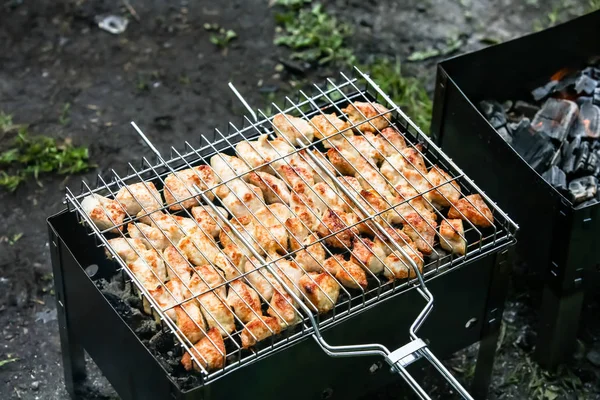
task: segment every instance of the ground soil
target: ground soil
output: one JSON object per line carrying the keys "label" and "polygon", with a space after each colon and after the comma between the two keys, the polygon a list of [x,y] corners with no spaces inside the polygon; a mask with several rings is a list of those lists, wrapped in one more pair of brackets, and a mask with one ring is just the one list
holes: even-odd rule
{"label": "ground soil", "polygon": [[[226,128],[226,121],[239,121],[244,110],[225,85],[232,80],[252,105],[264,106],[266,93],[276,91],[275,97],[290,91],[290,80],[302,83],[332,75],[334,68],[322,67],[295,74],[286,70],[276,72],[276,66],[289,52],[273,45],[275,11],[264,0],[212,1],[131,1],[141,21],[132,20],[123,35],[113,35],[97,28],[96,17],[108,14],[125,14],[121,1],[13,0],[0,3],[0,111],[13,115],[15,123],[29,124],[32,132],[70,140],[90,148],[90,158],[98,167],[82,176],[43,176],[39,182],[27,182],[14,193],[0,191],[0,360],[18,359],[0,367],[0,399],[67,399],[63,381],[45,218],[62,209],[65,186],[78,189],[82,178],[94,183],[97,175],[108,176],[113,169],[123,175],[129,162],[137,163],[143,157],[153,157],[128,124],[134,119],[163,153],[169,154],[169,146],[198,141],[201,134],[211,137],[213,127]],[[534,21],[548,22],[548,12],[565,3],[509,0],[427,1],[339,0],[328,2],[328,10],[357,27],[351,43],[362,63],[372,56],[398,56],[403,59],[416,50],[445,45],[449,38],[463,38],[462,51],[478,49],[491,40],[506,40],[532,31]],[[532,303],[540,294],[534,287],[514,285],[505,317],[507,331],[496,362],[490,398],[530,398],[527,378],[507,379],[528,356],[536,340],[530,329],[537,321]],[[586,358],[592,349],[600,347],[597,302],[589,301],[580,331],[580,350],[569,365],[581,377],[583,388],[571,391],[568,398],[599,398],[600,372]],[[117,396],[93,365],[82,399],[109,399]],[[211,44],[204,23],[214,23],[237,32],[238,38],[224,51]],[[431,93],[437,59],[405,65],[407,72],[423,76]],[[471,348],[448,361],[463,381],[476,353]],[[396,386],[370,396],[380,398],[402,398],[405,386]],[[436,398],[446,398],[444,389],[433,376],[425,381],[432,384]],[[588,1],[570,1],[567,9],[574,14],[581,13]],[[69,122],[59,122],[64,103],[70,103]],[[10,137],[1,137],[0,150],[8,145]],[[24,234],[15,244],[7,240],[17,234]],[[530,343],[522,344],[523,334]]]}

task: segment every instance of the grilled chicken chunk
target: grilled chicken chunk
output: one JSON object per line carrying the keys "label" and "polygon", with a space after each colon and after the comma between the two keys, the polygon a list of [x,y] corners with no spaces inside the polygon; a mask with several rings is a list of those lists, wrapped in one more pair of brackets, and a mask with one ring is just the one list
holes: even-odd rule
{"label": "grilled chicken chunk", "polygon": [[212,236],[207,235],[198,228],[196,228],[191,233],[180,240],[177,246],[186,256],[191,263],[197,266],[213,262],[220,250]]}
{"label": "grilled chicken chunk", "polygon": [[357,173],[355,176],[358,180],[364,190],[372,191],[373,190],[386,198],[391,195],[391,190],[388,182],[378,169],[373,166],[369,163],[363,160],[358,160],[356,167]]}
{"label": "grilled chicken chunk", "polygon": [[349,249],[352,244],[352,240],[359,234],[358,229],[354,226],[352,226],[358,222],[358,217],[354,213],[335,212],[334,210],[329,209],[324,214],[319,225],[316,230],[316,232],[321,238],[325,238],[325,242],[330,246],[342,249]]}
{"label": "grilled chicken chunk", "polygon": [[162,205],[162,199],[160,194],[152,182],[140,182],[135,184],[125,186],[120,189],[115,197],[115,200],[122,204],[130,216],[134,216],[143,210],[149,211],[159,209]]}
{"label": "grilled chicken chunk", "polygon": [[273,283],[277,281],[265,267],[261,268],[261,264],[254,257],[250,257],[244,264],[244,272],[249,273],[245,277],[252,286],[266,301],[270,301],[273,295],[274,290]]}
{"label": "grilled chicken chunk", "polygon": [[444,171],[435,165],[434,165],[427,174],[427,178],[432,185],[438,187],[438,188],[427,193],[426,196],[430,201],[439,205],[439,206],[446,207],[457,202],[461,196],[459,184],[455,181],[452,181],[452,177]]}
{"label": "grilled chicken chunk", "polygon": [[212,292],[210,292],[197,297],[201,305],[200,309],[207,323],[210,328],[217,328],[223,337],[225,337],[229,334],[235,331],[234,315],[230,308],[225,303],[225,298],[220,298]]}
{"label": "grilled chicken chunk", "polygon": [[[201,199],[200,195],[195,197],[196,191],[193,187],[196,185],[201,190],[212,188],[217,185],[220,181],[210,166],[206,165],[201,165],[196,167],[179,171],[168,175],[164,182],[165,186],[164,192],[165,200],[171,210],[179,210],[192,207],[198,205]],[[214,198],[212,191],[206,192],[207,198],[212,201]]]}
{"label": "grilled chicken chunk", "polygon": [[228,182],[227,186],[220,186],[217,190],[217,194],[221,199],[222,204],[230,213],[236,217],[249,216],[253,212],[265,206],[263,194],[261,189],[251,184],[249,184],[239,179]]}
{"label": "grilled chicken chunk", "polygon": [[255,213],[255,223],[259,232],[255,238],[256,241],[261,244],[262,248],[266,249],[267,253],[278,252],[285,252],[288,248],[288,232],[284,225],[286,220],[291,217],[291,212],[286,206],[280,203],[274,203],[260,209]]}
{"label": "grilled chicken chunk", "polygon": [[304,183],[297,183],[292,190],[290,198],[290,206],[293,210],[296,207],[306,207],[318,217],[323,215],[328,208],[324,200],[319,195],[315,189],[314,185],[310,186]]}
{"label": "grilled chicken chunk", "polygon": [[255,345],[258,342],[264,340],[273,335],[280,333],[281,327],[277,318],[265,316],[249,321],[245,326],[240,335],[241,336],[242,346],[245,349]]}
{"label": "grilled chicken chunk", "polygon": [[[191,209],[191,213],[195,220],[198,224],[202,231],[214,237],[218,237],[222,229],[222,223],[217,215],[211,207],[202,205],[204,206],[196,206]],[[228,218],[229,216],[227,212],[223,207],[216,207],[224,218]]]}
{"label": "grilled chicken chunk", "polygon": [[278,290],[275,290],[269,303],[269,307],[267,313],[272,317],[277,318],[282,329],[285,329],[296,324],[300,321],[299,316],[294,307],[294,300],[279,284]]}
{"label": "grilled chicken chunk", "polygon": [[189,283],[193,271],[191,263],[190,263],[182,252],[173,246],[169,246],[163,250],[163,258],[166,264],[167,273],[170,278],[175,277],[185,284]]}
{"label": "grilled chicken chunk", "polygon": [[[330,172],[332,175],[336,175],[336,170],[327,159],[325,155],[318,151],[314,150],[310,151],[305,149],[299,152],[297,158],[304,160],[309,167],[312,168],[313,178],[314,183],[324,182],[333,186],[333,183],[323,168]],[[308,154],[309,151],[313,154],[323,167],[319,166]]]}
{"label": "grilled chicken chunk", "polygon": [[[263,245],[277,246],[277,242],[267,240],[270,238],[266,229],[261,226],[257,223],[256,219],[251,216],[244,216],[237,219],[232,219],[230,222],[235,228],[238,234],[242,236],[245,241],[240,240],[238,237],[228,226],[224,226],[222,231],[219,236],[222,245],[225,249],[234,250],[243,254],[249,255],[251,254],[246,248],[244,241],[251,245],[260,255],[264,255],[268,249],[264,248]],[[263,237],[266,233],[267,237]]]}
{"label": "grilled chicken chunk", "polygon": [[201,372],[200,364],[205,370],[209,371],[222,368],[225,364],[226,351],[224,342],[218,330],[214,328],[210,328],[205,337],[195,344],[191,351],[196,359],[198,360],[198,363],[193,360],[191,355],[188,351],[182,358],[181,363],[187,372],[193,369],[192,368],[198,372]]}
{"label": "grilled chicken chunk", "polygon": [[342,136],[353,136],[352,130],[348,129],[350,126],[347,122],[342,120],[333,113],[331,114],[320,114],[313,117],[310,121],[316,129],[314,134],[317,139],[322,139],[326,138],[330,139],[323,142],[323,143],[326,148],[330,147],[334,143],[342,139]]}
{"label": "grilled chicken chunk", "polygon": [[196,228],[196,223],[191,219],[173,215],[158,211],[147,214],[142,211],[138,215],[139,221],[158,229],[165,236],[172,242],[176,243],[188,233],[192,229]]}
{"label": "grilled chicken chunk", "polygon": [[[294,147],[288,144],[285,139],[280,138],[270,141],[268,139],[268,135],[260,135],[256,141],[241,141],[236,146],[236,153],[238,157],[246,162],[253,168],[261,166],[261,170],[265,172],[272,172],[285,162],[281,159],[294,151]],[[271,164],[268,166],[262,164],[264,164]]]}
{"label": "grilled chicken chunk", "polygon": [[384,243],[380,240],[373,241],[367,238],[355,238],[353,243],[352,254],[352,261],[375,274],[380,273],[384,268],[383,262],[387,256]]}
{"label": "grilled chicken chunk", "polygon": [[141,253],[141,257],[139,257],[133,261],[128,263],[128,267],[144,287],[148,290],[152,290],[160,286],[162,282],[166,281],[167,277],[165,265],[159,254],[154,250],[146,250]]}
{"label": "grilled chicken chunk", "polygon": [[[388,121],[391,117],[391,113],[387,108],[380,104],[367,102],[359,102],[357,101],[352,103],[342,110],[343,112],[347,114],[351,122],[359,132],[374,132],[379,131],[385,128],[389,125]],[[361,123],[361,122],[369,120],[368,122]]]}
{"label": "grilled chicken chunk", "polygon": [[[409,277],[412,278],[416,277],[416,273],[407,258],[400,252],[396,250],[387,257],[384,261],[385,266],[384,271],[384,276],[391,280],[394,279],[404,279]],[[417,266],[420,272],[422,272],[424,262],[422,255],[417,248],[412,245],[403,245],[402,248],[415,263]]]}
{"label": "grilled chicken chunk", "polygon": [[468,220],[473,224],[484,228],[492,226],[494,220],[493,215],[490,209],[479,194],[474,194],[462,198],[455,203],[450,209],[448,213],[448,218]]}
{"label": "grilled chicken chunk", "polygon": [[352,176],[356,174],[356,170],[353,164],[352,160],[354,160],[353,154],[349,154],[345,151],[337,147],[333,147],[328,150],[326,154],[328,159],[331,164],[335,169],[339,175],[348,175]]}
{"label": "grilled chicken chunk", "polygon": [[380,132],[374,139],[378,150],[380,154],[384,157],[389,157],[394,154],[396,154],[407,147],[406,142],[402,134],[397,130],[393,127],[387,127]]}
{"label": "grilled chicken chunk", "polygon": [[367,278],[365,272],[360,266],[353,262],[344,260],[343,255],[335,255],[325,260],[324,265],[325,270],[332,275],[344,286],[355,289],[366,288],[367,286]]}
{"label": "grilled chicken chunk", "polygon": [[353,203],[346,204],[343,197],[331,186],[323,182],[319,182],[314,185],[313,189],[317,197],[326,204],[327,208],[339,211],[350,211],[351,205]]}
{"label": "grilled chicken chunk", "polygon": [[418,195],[417,191],[411,187],[407,187],[397,186],[396,189],[397,196],[393,197],[392,203],[394,207],[389,213],[386,213],[386,219],[392,223],[406,223],[406,216],[415,213],[428,220],[434,221],[437,220],[437,215],[431,205],[427,202],[423,196]]}
{"label": "grilled chicken chunk", "polygon": [[463,224],[461,219],[450,219],[442,221],[440,228],[440,244],[442,248],[455,254],[464,255],[466,251],[466,242],[464,238],[464,231]]}
{"label": "grilled chicken chunk", "polygon": [[294,146],[298,145],[297,140],[300,139],[302,143],[307,144],[312,142],[315,134],[315,131],[312,125],[304,119],[285,114],[279,113],[273,119],[274,130],[278,136],[280,136],[286,140],[290,144]]}
{"label": "grilled chicken chunk", "polygon": [[[374,241],[375,245],[383,250],[387,257],[393,251],[397,250],[397,245],[414,245],[412,239],[405,233],[401,229],[388,227],[384,228],[386,235],[382,232],[377,232]],[[391,237],[392,241],[389,241]]]}
{"label": "grilled chicken chunk", "polygon": [[[146,244],[143,240],[130,238],[124,238],[121,237],[108,240],[110,246],[114,251],[117,255],[120,258],[126,263],[133,261],[141,255],[143,251],[147,250]],[[110,252],[106,248],[105,252],[108,258],[112,257]]]}
{"label": "grilled chicken chunk", "polygon": [[140,240],[145,243],[147,247],[153,248],[157,250],[163,250],[171,244],[168,237],[164,234],[157,228],[141,223],[135,222],[133,223],[129,223],[127,229],[129,234],[131,238],[135,239]]}
{"label": "grilled chicken chunk", "polygon": [[252,320],[262,316],[261,304],[259,296],[257,292],[239,279],[230,283],[227,299],[226,298],[227,303],[234,311],[236,315],[243,323],[247,323]]}
{"label": "grilled chicken chunk", "polygon": [[405,223],[402,230],[413,240],[417,249],[424,254],[428,255],[432,253],[436,231],[437,223],[433,220],[425,219],[425,217],[418,213],[415,212],[409,213],[403,216]]}
{"label": "grilled chicken chunk", "polygon": [[386,157],[380,169],[382,175],[387,178],[390,183],[397,185],[402,180],[408,179],[407,172],[411,170],[421,173],[420,176],[425,177],[427,173],[424,159],[418,151],[412,147],[408,147],[401,151],[401,153],[396,153]]}
{"label": "grilled chicken chunk", "polygon": [[123,230],[121,225],[126,215],[126,213],[122,206],[116,201],[96,194],[92,194],[85,197],[81,202],[81,206],[83,210],[90,218],[95,225],[101,230],[106,230],[112,228],[111,232],[117,233]]}
{"label": "grilled chicken chunk", "polygon": [[302,244],[308,247],[304,250],[297,251],[294,261],[299,265],[307,272],[320,272],[322,269],[322,265],[325,259],[326,254],[322,243],[318,242],[318,236],[313,233],[305,238]]}
{"label": "grilled chicken chunk", "polygon": [[203,293],[210,289],[214,293],[220,298],[224,300],[226,297],[226,287],[222,284],[225,282],[221,273],[213,266],[209,264],[194,267],[196,273],[192,275],[189,284],[190,290],[196,295]]}
{"label": "grilled chicken chunk", "polygon": [[259,172],[250,173],[247,177],[247,181],[252,184],[261,189],[262,192],[267,203],[280,203],[289,204],[290,198],[290,192],[285,182],[282,180],[268,173],[259,171]]}
{"label": "grilled chicken chunk", "polygon": [[[228,255],[225,249],[215,256],[214,262],[214,266],[218,268],[222,273],[227,281],[236,278],[242,273],[241,260],[239,260],[235,264],[230,255]],[[243,258],[245,263],[245,256],[237,252],[232,252],[235,254],[239,254],[239,256]]]}
{"label": "grilled chicken chunk", "polygon": [[224,182],[245,174],[250,170],[250,166],[240,159],[234,156],[230,156],[223,153],[219,153],[211,157],[210,164],[214,172],[220,180]]}
{"label": "grilled chicken chunk", "polygon": [[336,280],[326,273],[311,273],[302,277],[299,282],[302,293],[305,295],[305,299],[308,305],[312,305],[320,313],[325,313],[333,309],[339,296],[340,287]]}

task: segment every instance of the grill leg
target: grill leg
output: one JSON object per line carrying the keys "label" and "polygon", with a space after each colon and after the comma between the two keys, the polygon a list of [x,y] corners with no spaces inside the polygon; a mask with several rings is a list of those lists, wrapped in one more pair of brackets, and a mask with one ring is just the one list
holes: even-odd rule
{"label": "grill leg", "polygon": [[538,328],[538,336],[535,353],[535,357],[538,362],[543,368],[550,369],[557,367],[560,362],[564,361],[569,354],[571,354],[575,344],[580,315],[583,304],[584,296],[584,291],[580,290],[566,294],[558,294],[551,288],[545,284],[542,300],[540,320],[540,324]]}
{"label": "grill leg", "polygon": [[482,329],[482,333],[475,371],[470,391],[474,398],[483,400],[487,398],[488,389],[491,382],[493,368],[497,344],[500,333],[501,321],[508,288],[510,266],[514,254],[512,249],[506,249],[495,255],[495,265],[490,278],[490,289],[488,295],[486,306],[486,318],[487,320]]}
{"label": "grill leg", "polygon": [[65,385],[69,394],[72,399],[77,399],[76,391],[78,384],[85,379],[86,375],[84,348],[74,339],[74,335],[70,331],[66,307],[64,283],[63,278],[62,261],[60,251],[60,242],[56,234],[50,229],[52,263],[56,298],[57,316],[59,328]]}

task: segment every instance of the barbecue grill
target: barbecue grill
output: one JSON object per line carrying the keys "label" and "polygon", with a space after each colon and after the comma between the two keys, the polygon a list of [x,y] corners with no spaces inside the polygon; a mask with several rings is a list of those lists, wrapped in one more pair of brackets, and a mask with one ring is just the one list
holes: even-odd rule
{"label": "barbecue grill", "polygon": [[574,348],[580,314],[586,289],[599,286],[600,280],[599,257],[597,239],[600,228],[598,221],[599,203],[579,208],[549,184],[510,147],[474,105],[485,99],[530,99],[530,92],[562,68],[579,68],[600,53],[600,10],[549,29],[475,52],[444,61],[438,67],[432,134],[437,143],[520,224],[522,230],[517,252],[544,285],[536,347],[536,358],[544,367],[554,367],[571,355]]}
{"label": "barbecue grill", "polygon": [[[212,136],[201,136],[198,147],[187,142],[181,151],[172,146],[170,158],[163,157],[134,123],[136,129],[156,155],[154,163],[145,157],[139,169],[129,164],[130,171],[123,177],[113,170],[110,177],[99,176],[95,186],[84,182],[80,191],[66,190],[67,209],[49,219],[66,384],[72,396],[84,372],[82,353],[87,351],[123,398],[228,398],[261,395],[266,391],[291,398],[349,398],[393,379],[391,374],[380,372],[384,360],[422,399],[430,398],[405,367],[420,359],[428,360],[464,398],[472,398],[438,360],[429,345],[443,356],[482,339],[474,386],[477,395],[483,395],[488,384],[506,287],[509,248],[515,241],[516,225],[447,157],[432,143],[368,76],[356,69],[354,77],[341,74],[339,81],[328,80],[326,87],[316,86],[313,96],[301,91],[296,102],[286,97],[287,109],[275,108],[291,125],[293,116],[307,120],[335,113],[348,121],[335,135],[363,158],[353,161],[341,152],[343,161],[351,166],[365,191],[342,184],[330,162],[320,155],[334,140],[322,133],[316,141],[301,134],[295,141],[275,129],[274,119],[261,112],[262,120],[249,108],[252,118],[245,117],[241,128],[230,123],[226,135],[217,130]],[[198,271],[202,289],[196,292],[187,278],[179,274],[170,262],[165,263],[171,281],[181,281],[188,293],[179,297],[150,266],[152,277],[143,279],[117,249],[112,239],[124,237],[143,221],[151,221],[165,238],[171,237],[155,219],[168,213],[195,221],[186,204],[203,204],[211,222],[221,230],[218,254],[227,258],[225,242],[235,243],[254,268],[247,270],[216,269],[217,281]],[[295,249],[277,247],[277,253],[265,248],[265,243],[278,244],[277,231],[283,220],[269,226],[252,205],[252,196],[242,199],[238,188],[251,173],[291,166],[294,159],[312,166],[316,183],[297,175],[310,195],[326,204],[323,193],[315,190],[319,184],[345,209],[359,217],[331,227],[312,241],[302,243]],[[357,166],[367,158],[347,139],[351,132],[374,132],[382,137],[380,124],[388,125],[401,134],[411,152],[423,158],[427,170],[437,166],[449,174],[448,180],[435,185],[421,172],[430,187],[413,196],[377,208],[365,198],[377,192],[376,179],[365,176],[370,167]],[[442,188],[458,187],[466,205],[485,219],[485,227],[478,226],[456,207],[466,227],[458,239],[467,243],[464,254],[455,254],[446,238],[426,219],[427,227],[419,228],[405,217],[403,225],[423,247],[423,254],[407,245],[386,216],[402,207],[420,215],[415,204],[423,204],[442,221],[448,221],[445,208],[435,208],[427,194],[436,192],[447,200]],[[360,269],[366,280],[360,281],[347,256],[356,255],[343,238],[350,234],[355,244],[367,244],[359,229],[365,229],[383,242],[402,265],[394,270],[380,259],[383,270]],[[241,298],[246,308],[252,308],[234,285],[242,280],[259,294],[261,307],[249,321],[268,321],[264,309],[279,325],[265,323],[260,337],[238,313],[228,312],[234,320],[230,325],[207,304],[210,298],[228,311],[225,289]],[[139,201],[130,186],[141,182],[147,190],[150,182],[156,187],[161,206],[130,216],[122,203],[100,203],[100,213],[110,219],[101,226],[86,209],[86,199],[117,198],[120,191]],[[236,155],[245,163],[243,172],[220,176],[215,184],[197,172],[192,186],[185,183],[178,173]],[[302,252],[309,255],[340,293],[335,299],[310,273],[301,277],[311,290],[300,287],[287,265]],[[291,150],[255,164],[248,153],[235,152],[237,144],[253,140],[275,143],[276,132]],[[105,290],[107,281],[120,282],[142,299],[137,308]],[[172,314],[178,308],[202,331],[202,341],[192,340]],[[161,329],[147,340],[135,324],[155,318]],[[311,253],[318,244],[336,264],[331,270]],[[200,308],[211,330],[201,326],[186,307],[191,302]],[[349,106],[362,102],[378,112],[367,116],[356,105],[354,120],[348,115]],[[260,278],[269,282],[273,298],[270,302],[260,286]],[[175,361],[183,356],[197,371],[186,371]],[[195,242],[194,254],[204,260],[212,257]],[[171,301],[163,304],[154,289],[169,292]],[[121,219],[116,219],[106,204],[119,204]],[[209,235],[199,223],[193,228],[176,225],[180,232],[190,229]],[[185,194],[173,191],[172,181],[185,184]],[[391,140],[383,142],[395,155],[401,152]],[[297,385],[298,376],[311,374],[306,385]],[[228,206],[224,196],[232,195],[238,209]],[[321,308],[308,296],[320,292]],[[131,247],[134,259],[142,259],[142,250]],[[436,241],[425,241],[424,232],[434,232]],[[181,243],[168,243],[183,257]],[[328,215],[341,220],[342,211],[328,211]],[[194,341],[212,350],[208,353],[196,349]],[[472,195],[479,194],[487,206],[474,202]],[[148,288],[147,279],[160,281],[160,286]],[[403,156],[406,163],[416,170],[414,160]],[[225,206],[234,216],[230,221],[221,206]],[[263,228],[260,235],[251,235],[253,229]],[[143,308],[149,316],[131,312]],[[291,196],[299,195],[294,183]],[[297,236],[289,229],[290,241]],[[339,357],[353,357],[341,363]],[[489,207],[489,215],[480,207]],[[148,243],[156,243],[144,234]]]}

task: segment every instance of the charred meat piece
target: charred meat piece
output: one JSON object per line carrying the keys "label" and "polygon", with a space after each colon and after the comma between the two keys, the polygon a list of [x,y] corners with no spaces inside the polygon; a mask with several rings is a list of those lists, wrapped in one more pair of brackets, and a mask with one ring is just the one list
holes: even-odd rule
{"label": "charred meat piece", "polygon": [[456,219],[456,218],[470,221],[473,224],[484,228],[492,226],[494,220],[493,215],[490,209],[479,194],[474,194],[462,198],[451,207],[448,213],[448,218]]}
{"label": "charred meat piece", "polygon": [[366,275],[363,269],[358,265],[352,261],[345,261],[342,255],[335,255],[325,260],[324,265],[325,270],[335,277],[343,286],[354,289],[366,288],[368,283]]}
{"label": "charred meat piece", "polygon": [[[384,263],[386,268],[384,270],[384,276],[390,279],[395,279],[416,278],[416,273],[408,260],[401,252],[396,250],[387,257]],[[412,245],[403,245],[401,248],[417,266],[421,273],[424,264],[422,255],[416,247]]]}
{"label": "charred meat piece", "polygon": [[[196,206],[191,209],[191,213],[197,223],[200,227],[202,231],[214,237],[218,237],[221,231],[222,227],[219,217],[211,207],[207,206]],[[221,207],[216,207],[224,218],[228,218],[228,214],[226,210]]]}
{"label": "charred meat piece", "polygon": [[460,187],[456,181],[453,181],[451,176],[438,167],[434,165],[427,174],[428,181],[435,187],[439,186],[438,188],[430,191],[425,196],[432,202],[444,207],[450,206],[458,201],[461,195],[460,191]]}
{"label": "charred meat piece", "polygon": [[392,127],[387,127],[381,131],[378,135],[375,135],[375,142],[377,146],[378,152],[384,157],[388,157],[399,152],[407,147],[404,137],[396,128]]}
{"label": "charred meat piece", "polygon": [[[352,103],[342,110],[343,112],[347,114],[350,120],[357,130],[363,132],[374,132],[379,131],[385,128],[389,125],[388,121],[391,117],[391,113],[387,108],[380,104],[367,102],[359,102],[357,101]],[[360,123],[368,120],[368,122]]]}
{"label": "charred meat piece", "polygon": [[442,248],[455,254],[464,255],[466,251],[466,242],[464,238],[464,231],[462,219],[449,219],[442,221],[440,228],[440,244]]}
{"label": "charred meat piece", "polygon": [[236,315],[243,323],[247,323],[253,319],[258,318],[262,315],[260,298],[257,292],[249,286],[240,280],[236,280],[231,282],[227,298],[226,300],[228,305],[233,309]]}
{"label": "charred meat piece", "polygon": [[352,261],[375,274],[380,273],[383,269],[383,263],[387,255],[386,253],[385,246],[381,240],[377,240],[373,241],[367,238],[355,238],[354,241],[352,251]]}
{"label": "charred meat piece", "polygon": [[[170,174],[166,177],[164,182],[165,186],[164,191],[165,200],[171,210],[178,210],[190,208],[199,204],[201,197],[193,195],[197,193],[193,186],[196,185],[201,190],[205,190],[216,186],[220,181],[209,165],[202,165],[196,167],[175,172]],[[214,198],[214,194],[210,191],[205,194],[212,201]]]}
{"label": "charred meat piece", "polygon": [[[121,237],[108,240],[110,247],[116,252],[117,256],[127,263],[135,260],[141,255],[143,251],[147,250],[146,244],[143,240],[130,238],[123,238]],[[111,257],[110,251],[106,250],[107,257]]]}
{"label": "charred meat piece", "polygon": [[330,246],[342,249],[348,249],[352,246],[352,241],[358,234],[358,229],[354,226],[358,221],[356,214],[346,213],[341,212],[337,213],[333,210],[329,209],[325,213],[322,218],[321,223],[317,228],[316,232],[321,238],[325,238],[325,242]]}
{"label": "charred meat piece", "polygon": [[336,280],[326,273],[311,273],[302,277],[299,282],[302,293],[304,294],[308,304],[314,306],[319,313],[325,313],[333,309],[338,299],[340,287]]}
{"label": "charred meat piece", "polygon": [[402,230],[413,240],[417,249],[424,254],[432,254],[437,225],[435,221],[424,218],[421,214],[414,212],[403,216],[405,223]]}
{"label": "charred meat piece", "polygon": [[260,188],[267,203],[280,203],[289,204],[290,198],[290,192],[285,182],[282,180],[268,173],[259,171],[248,174],[247,181],[259,188]]}
{"label": "charred meat piece", "polygon": [[241,336],[242,346],[245,349],[255,345],[258,342],[264,340],[273,335],[277,334],[281,331],[281,327],[277,318],[273,317],[263,316],[261,318],[253,319],[246,324],[240,335]]}
{"label": "charred meat piece", "polygon": [[101,230],[106,230],[114,227],[111,232],[117,233],[123,230],[121,225],[126,215],[126,213],[122,206],[116,201],[96,194],[92,194],[87,196],[82,200],[81,205],[82,209],[90,218],[95,225]]}
{"label": "charred meat piece", "polygon": [[143,210],[156,210],[162,206],[162,199],[160,194],[152,182],[141,182],[134,184],[125,186],[120,189],[114,199],[123,205],[129,215],[134,216]]}
{"label": "charred meat piece", "polygon": [[[195,344],[191,351],[195,357],[204,369],[209,371],[222,368],[225,364],[226,351],[224,342],[218,330],[214,328],[210,328],[205,337]],[[197,362],[193,361],[192,356],[188,351],[182,358],[181,363],[186,370],[189,371],[193,369],[200,373],[201,369]]]}
{"label": "charred meat piece", "polygon": [[274,130],[278,136],[283,138],[296,147],[298,145],[297,140],[301,140],[301,142],[306,144],[312,142],[315,134],[315,131],[309,122],[303,119],[289,115],[280,113],[273,118],[273,122]]}
{"label": "charred meat piece", "polygon": [[313,117],[310,121],[316,129],[315,132],[315,137],[318,139],[328,138],[329,140],[323,142],[324,146],[327,148],[339,141],[343,140],[342,136],[353,136],[352,129],[348,129],[350,125],[336,116],[334,112],[331,114],[320,114]]}

